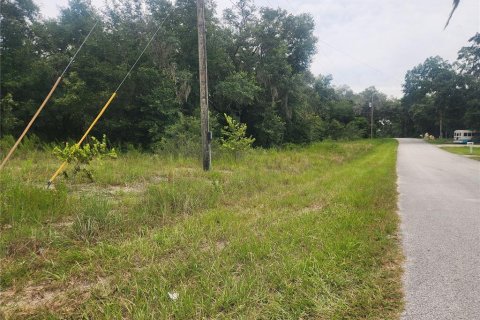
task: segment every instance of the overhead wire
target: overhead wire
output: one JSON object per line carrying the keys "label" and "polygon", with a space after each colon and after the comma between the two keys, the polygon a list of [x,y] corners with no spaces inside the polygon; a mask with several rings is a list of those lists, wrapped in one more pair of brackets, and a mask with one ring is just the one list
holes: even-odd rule
{"label": "overhead wire", "polygon": [[[324,48],[319,46],[317,49],[320,55],[320,59],[324,58],[328,61],[330,65],[334,65],[335,63],[328,53],[328,51]],[[340,83],[346,83],[343,77],[336,75],[335,78],[336,80],[337,78]],[[333,79],[333,76],[332,77]]]}
{"label": "overhead wire", "polygon": [[61,74],[60,77],[64,77],[63,76],[67,71],[84,45],[90,36],[94,29],[97,25],[99,21],[97,19],[90,31],[85,38],[73,56],[70,61],[65,68]]}
{"label": "overhead wire", "polygon": [[127,73],[118,86],[114,92],[117,92],[131,73],[149,46],[159,31],[170,14],[170,12],[164,19],[160,25],[154,33],[136,60]]}
{"label": "overhead wire", "polygon": [[99,20],[97,20],[79,47],[76,51],[63,71],[57,79],[47,95],[31,119],[22,133],[13,146],[12,146],[7,155],[3,160],[0,165],[0,170],[2,170],[5,165],[22,140],[29,130],[47,103],[59,84],[65,74],[79,53],[97,25]]}
{"label": "overhead wire", "polygon": [[[338,52],[351,59],[351,60],[361,64],[381,75],[386,79],[394,80],[394,77],[392,75],[385,73],[385,71],[379,69],[360,59],[340,49],[328,42],[322,39],[318,38],[318,41],[324,44],[334,50]],[[292,3],[293,2],[285,1],[284,5],[286,5],[290,11],[291,12],[295,15],[301,14],[300,4],[294,7],[293,8]]]}
{"label": "overhead wire", "polygon": [[[138,63],[145,52],[165,22],[176,9],[173,5],[172,6],[165,17],[162,21],[145,46],[118,86],[92,122],[88,129],[86,130],[84,134],[76,144],[77,148],[81,145],[88,135],[110,105],[117,95],[117,93],[127,79],[130,75],[133,70]],[[68,160],[66,160],[59,167],[48,181],[46,186],[49,187],[55,179],[68,164]]]}
{"label": "overhead wire", "polygon": [[378,69],[359,59],[351,55],[344,51],[335,47],[329,43],[324,40],[320,39],[317,39],[321,42],[340,53],[341,53],[346,56],[353,60],[354,60],[366,66],[374,71],[383,75],[387,75],[384,72]]}

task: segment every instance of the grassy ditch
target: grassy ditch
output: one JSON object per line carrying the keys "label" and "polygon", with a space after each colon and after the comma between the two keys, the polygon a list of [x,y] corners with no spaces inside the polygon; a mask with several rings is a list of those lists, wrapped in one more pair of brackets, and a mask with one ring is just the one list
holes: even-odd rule
{"label": "grassy ditch", "polygon": [[289,150],[256,150],[240,159],[215,159],[212,172],[203,172],[197,161],[134,153],[123,154],[117,159],[94,164],[95,183],[58,181],[55,190],[44,190],[45,181],[58,164],[49,154],[37,152],[13,160],[1,175],[0,256],[0,314],[7,318],[55,319],[59,318],[132,319],[197,319],[202,318],[237,319],[396,319],[402,310],[401,255],[397,234],[395,158],[397,142],[393,140],[336,142],[327,142]]}
{"label": "grassy ditch", "polygon": [[468,156],[473,159],[478,160],[480,161],[480,148],[476,147],[472,148],[472,153],[470,153],[470,147],[466,146],[462,146],[460,147],[441,147],[443,150],[456,154]]}

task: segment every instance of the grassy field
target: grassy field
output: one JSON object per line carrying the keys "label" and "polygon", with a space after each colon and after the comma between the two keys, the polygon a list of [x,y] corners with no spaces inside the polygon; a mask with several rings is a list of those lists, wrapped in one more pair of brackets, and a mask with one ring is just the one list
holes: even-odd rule
{"label": "grassy field", "polygon": [[441,149],[442,149],[449,152],[461,155],[466,155],[473,159],[478,160],[480,161],[480,148],[476,147],[473,148],[472,153],[470,153],[470,147],[466,146],[461,146],[463,147],[441,147]]}
{"label": "grassy field", "polygon": [[118,159],[93,164],[96,182],[57,180],[55,190],[45,190],[45,183],[59,163],[47,152],[20,152],[0,175],[1,194],[0,237],[0,317],[11,318],[55,319],[62,318],[127,319],[396,319],[402,309],[401,268],[402,254],[397,236],[398,226],[395,162],[397,142],[393,140],[330,142],[286,150],[256,150],[240,159],[214,158],[214,170],[204,173],[196,159],[178,159],[131,152],[119,155]]}

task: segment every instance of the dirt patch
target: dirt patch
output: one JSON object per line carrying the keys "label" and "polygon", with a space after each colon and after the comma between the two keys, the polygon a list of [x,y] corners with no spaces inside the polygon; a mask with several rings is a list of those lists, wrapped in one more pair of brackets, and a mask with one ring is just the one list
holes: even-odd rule
{"label": "dirt patch", "polygon": [[308,213],[312,212],[321,211],[325,206],[324,204],[320,204],[316,203],[318,204],[313,204],[307,207],[303,208],[300,212],[301,213]]}
{"label": "dirt patch", "polygon": [[148,179],[138,182],[115,185],[100,186],[96,184],[92,183],[84,184],[78,184],[74,185],[74,190],[80,192],[87,193],[91,193],[98,194],[106,196],[110,198],[114,198],[120,194],[124,193],[131,194],[139,194],[144,192],[151,183],[156,184],[161,183],[170,182],[170,178],[166,176],[154,176]]}
{"label": "dirt patch", "polygon": [[18,256],[22,256],[27,255],[31,253],[34,253],[38,255],[43,255],[45,251],[45,245],[42,241],[32,238],[28,238],[26,239],[20,239],[12,241],[7,247],[7,256],[11,257]]}
{"label": "dirt patch", "polygon": [[220,173],[227,174],[233,174],[234,172],[233,170],[225,169],[217,169],[216,171]]}
{"label": "dirt patch", "polygon": [[151,178],[151,182],[155,183],[168,182],[172,182],[170,181],[171,179],[170,175],[167,176],[154,176]]}
{"label": "dirt patch", "polygon": [[224,239],[217,241],[215,245],[217,251],[221,251],[227,246],[228,242],[227,240],[222,240]]}
{"label": "dirt patch", "polygon": [[207,252],[214,251],[218,253],[219,252],[223,251],[228,244],[229,243],[228,241],[224,239],[219,239],[221,240],[218,240],[213,243],[210,242],[206,243],[202,243],[200,247],[200,251],[203,252]]}
{"label": "dirt patch", "polygon": [[0,317],[2,316],[6,319],[13,317],[26,317],[42,311],[50,311],[64,315],[72,312],[74,308],[82,303],[90,297],[91,291],[95,288],[105,287],[108,284],[106,278],[97,278],[96,282],[91,282],[79,280],[73,280],[64,285],[54,284],[49,283],[34,285],[30,282],[24,288],[18,289],[12,289],[0,292]]}
{"label": "dirt patch", "polygon": [[55,222],[49,223],[50,226],[57,229],[63,229],[68,228],[72,226],[74,222],[72,220],[68,219],[69,220],[65,219],[67,220],[63,220]]}
{"label": "dirt patch", "polygon": [[114,195],[120,193],[140,193],[144,191],[145,189],[145,184],[133,184],[127,185],[128,184],[121,186],[109,186],[104,189],[104,192]]}

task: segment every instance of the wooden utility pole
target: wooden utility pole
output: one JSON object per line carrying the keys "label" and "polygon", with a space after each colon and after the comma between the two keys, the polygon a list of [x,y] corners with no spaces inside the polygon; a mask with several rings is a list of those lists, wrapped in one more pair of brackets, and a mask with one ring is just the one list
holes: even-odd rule
{"label": "wooden utility pole", "polygon": [[199,71],[200,95],[201,117],[201,131],[202,143],[203,165],[203,169],[206,171],[210,170],[211,166],[211,134],[209,130],[208,94],[207,67],[206,44],[205,21],[205,7],[204,0],[197,0],[197,19],[198,41]]}
{"label": "wooden utility pole", "polygon": [[370,138],[373,139],[373,94],[372,92],[371,101],[369,104],[371,113],[370,111],[370,123],[371,121],[370,128],[371,126],[370,131]]}
{"label": "wooden utility pole", "polygon": [[372,140],[373,136],[373,103],[370,103],[371,115],[371,120],[370,118],[371,122],[370,120],[371,124],[370,137]]}
{"label": "wooden utility pole", "polygon": [[443,138],[443,115],[441,110],[440,112],[439,127],[439,138]]}

